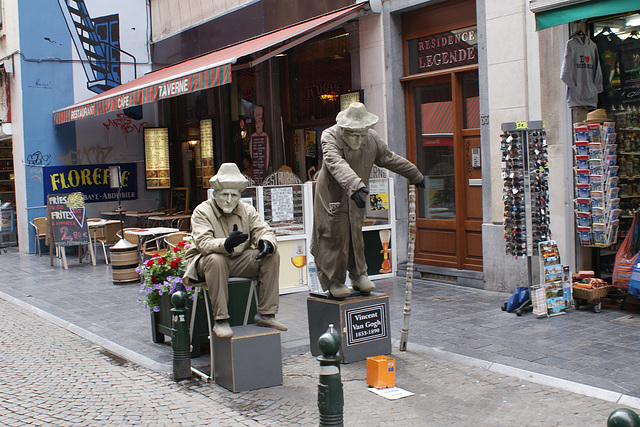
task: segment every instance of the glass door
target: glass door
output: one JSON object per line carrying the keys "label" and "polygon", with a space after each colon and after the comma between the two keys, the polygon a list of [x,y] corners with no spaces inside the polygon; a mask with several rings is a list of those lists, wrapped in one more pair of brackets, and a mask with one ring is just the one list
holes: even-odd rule
{"label": "glass door", "polygon": [[407,113],[410,139],[416,163],[425,176],[425,188],[418,191],[418,214],[415,258],[417,263],[460,269],[482,270],[482,248],[481,235],[482,215],[478,89],[477,70],[472,70],[422,79],[407,83],[408,108],[412,111]]}

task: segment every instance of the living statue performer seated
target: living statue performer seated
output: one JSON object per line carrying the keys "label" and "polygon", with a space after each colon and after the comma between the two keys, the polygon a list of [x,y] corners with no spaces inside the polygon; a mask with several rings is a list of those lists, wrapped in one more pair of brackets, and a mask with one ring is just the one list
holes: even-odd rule
{"label": "living statue performer seated", "polygon": [[321,138],[323,162],[317,181],[314,202],[314,220],[311,247],[311,252],[314,256],[320,282],[324,291],[328,290],[334,298],[344,298],[350,295],[350,290],[345,284],[347,270],[353,289],[365,294],[371,292],[375,287],[374,283],[368,278],[362,230],[366,203],[368,199],[368,185],[370,173],[374,164],[388,169],[407,178],[410,183],[422,187],[424,177],[415,165],[404,158],[392,152],[375,131],[370,128],[378,122],[378,116],[368,112],[362,103],[356,102],[337,115],[336,124],[323,132]]}
{"label": "living statue performer seated", "polygon": [[214,189],[213,197],[199,204],[194,211],[191,218],[192,235],[194,244],[187,250],[184,259],[186,267],[185,278],[192,281],[205,280],[210,295],[215,322],[213,328],[214,333],[221,338],[227,338],[233,335],[232,330],[228,322],[228,280],[230,276],[258,277],[260,286],[259,299],[255,320],[257,325],[264,326],[286,331],[286,327],[275,319],[279,304],[279,256],[275,234],[268,224],[261,220],[259,214],[253,206],[240,202],[241,192],[248,186],[248,181],[241,173],[235,163],[224,163],[210,181],[210,186]]}

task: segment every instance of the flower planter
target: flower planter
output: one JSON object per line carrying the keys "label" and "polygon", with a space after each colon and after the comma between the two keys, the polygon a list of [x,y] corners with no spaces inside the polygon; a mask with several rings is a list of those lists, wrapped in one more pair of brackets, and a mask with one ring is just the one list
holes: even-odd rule
{"label": "flower planter", "polygon": [[[165,335],[172,336],[171,303],[169,294],[162,294],[160,301],[160,312],[151,311],[151,325],[152,339],[154,343],[163,343],[165,340]],[[191,346],[191,357],[197,357],[201,355],[201,348],[204,343],[208,349],[208,325],[206,315],[206,307],[203,300],[198,302],[194,327],[194,331]],[[192,302],[189,298],[187,305],[187,314],[190,324]]]}

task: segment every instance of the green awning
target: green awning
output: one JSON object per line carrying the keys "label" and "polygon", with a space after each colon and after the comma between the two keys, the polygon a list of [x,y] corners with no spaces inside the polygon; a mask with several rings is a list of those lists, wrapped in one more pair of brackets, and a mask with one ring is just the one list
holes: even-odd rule
{"label": "green awning", "polygon": [[584,2],[575,4],[548,10],[538,12],[535,14],[537,31],[547,28],[571,22],[598,16],[605,16],[623,13],[633,11],[640,9],[640,2],[637,0],[591,0]]}

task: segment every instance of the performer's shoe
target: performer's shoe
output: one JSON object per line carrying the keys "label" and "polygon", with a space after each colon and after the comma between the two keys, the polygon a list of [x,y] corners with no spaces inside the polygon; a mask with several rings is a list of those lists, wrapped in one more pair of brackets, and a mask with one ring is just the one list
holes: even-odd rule
{"label": "performer's shoe", "polygon": [[254,318],[255,321],[258,326],[268,327],[282,331],[286,331],[289,329],[281,323],[275,319],[275,315],[272,314],[268,315],[264,315],[257,313]]}
{"label": "performer's shoe", "polygon": [[218,338],[232,338],[233,334],[232,330],[227,320],[216,320],[213,327],[213,331]]}
{"label": "performer's shoe", "polygon": [[331,295],[335,298],[345,298],[349,296],[350,296],[350,291],[348,287],[344,284],[332,284],[329,289]]}
{"label": "performer's shoe", "polygon": [[356,279],[352,281],[351,285],[354,290],[359,291],[364,294],[368,294],[375,289],[375,284],[369,279],[367,275],[361,275]]}

